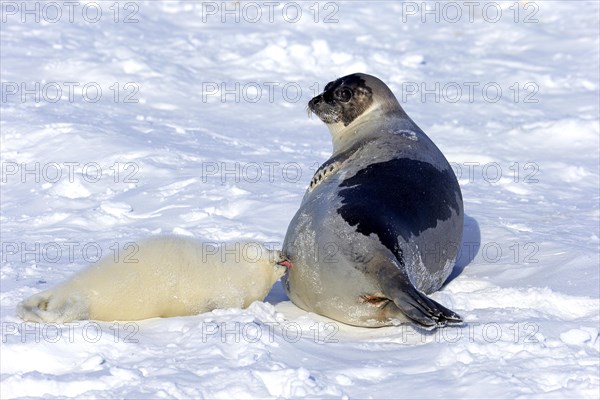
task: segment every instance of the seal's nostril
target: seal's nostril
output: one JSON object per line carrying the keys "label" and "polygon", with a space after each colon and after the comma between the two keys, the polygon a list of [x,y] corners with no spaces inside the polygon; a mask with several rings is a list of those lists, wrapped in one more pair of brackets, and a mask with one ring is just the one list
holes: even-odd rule
{"label": "seal's nostril", "polygon": [[314,106],[320,103],[322,99],[322,97],[320,96],[319,96],[312,98],[309,102],[309,106]]}

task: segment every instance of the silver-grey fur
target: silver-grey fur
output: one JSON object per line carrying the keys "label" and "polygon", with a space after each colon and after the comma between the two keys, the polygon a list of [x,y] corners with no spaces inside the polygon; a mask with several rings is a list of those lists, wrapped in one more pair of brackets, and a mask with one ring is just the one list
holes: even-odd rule
{"label": "silver-grey fur", "polygon": [[463,228],[463,206],[460,188],[449,164],[439,149],[406,114],[388,87],[377,78],[364,74],[352,74],[327,84],[324,92],[309,102],[309,109],[328,125],[333,139],[333,155],[317,171],[286,234],[282,251],[292,264],[284,281],[289,298],[299,307],[351,325],[374,327],[410,321],[429,328],[463,322],[459,316],[426,296],[441,287],[450,274],[457,256]]}

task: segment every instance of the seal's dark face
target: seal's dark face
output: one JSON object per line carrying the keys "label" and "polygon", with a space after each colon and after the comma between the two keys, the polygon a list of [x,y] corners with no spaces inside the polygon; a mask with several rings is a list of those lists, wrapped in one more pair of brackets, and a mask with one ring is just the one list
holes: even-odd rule
{"label": "seal's dark face", "polygon": [[314,113],[326,124],[342,123],[346,127],[372,105],[373,99],[372,89],[368,86],[363,78],[358,74],[353,74],[338,79],[326,85],[323,92],[309,101],[308,106],[310,111]]}

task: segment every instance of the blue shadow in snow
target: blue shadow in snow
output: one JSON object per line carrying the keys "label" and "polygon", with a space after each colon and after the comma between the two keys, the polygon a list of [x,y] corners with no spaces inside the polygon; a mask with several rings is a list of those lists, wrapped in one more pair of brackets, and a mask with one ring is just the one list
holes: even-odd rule
{"label": "blue shadow in snow", "polygon": [[481,234],[478,222],[473,218],[465,214],[464,218],[463,235],[459,251],[458,257],[452,272],[444,284],[445,285],[452,281],[461,274],[466,266],[471,263],[479,251],[481,244]]}

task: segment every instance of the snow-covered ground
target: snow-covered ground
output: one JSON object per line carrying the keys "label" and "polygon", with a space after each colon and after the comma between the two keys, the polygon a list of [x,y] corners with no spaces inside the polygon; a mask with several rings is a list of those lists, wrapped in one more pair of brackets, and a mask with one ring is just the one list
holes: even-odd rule
{"label": "snow-covered ground", "polygon": [[[599,6],[597,2],[514,2],[429,2],[378,2],[210,2],[174,1],[40,2],[2,1],[1,43],[1,325],[1,397],[198,398],[330,397],[335,398],[596,398],[600,395],[599,280]],[[112,323],[81,322],[67,325],[24,325],[14,314],[19,300],[54,285],[97,259],[97,255],[129,250],[128,243],[159,233],[184,234],[215,242],[244,238],[279,245],[315,169],[331,154],[328,129],[316,118],[306,118],[306,102],[332,79],[353,72],[372,73],[388,83],[411,116],[446,154],[459,176],[468,217],[461,259],[450,282],[433,297],[463,315],[467,325],[425,333],[406,326],[375,329],[351,328],[299,310],[289,302],[279,282],[268,297],[246,309],[226,309],[191,317]]]}

